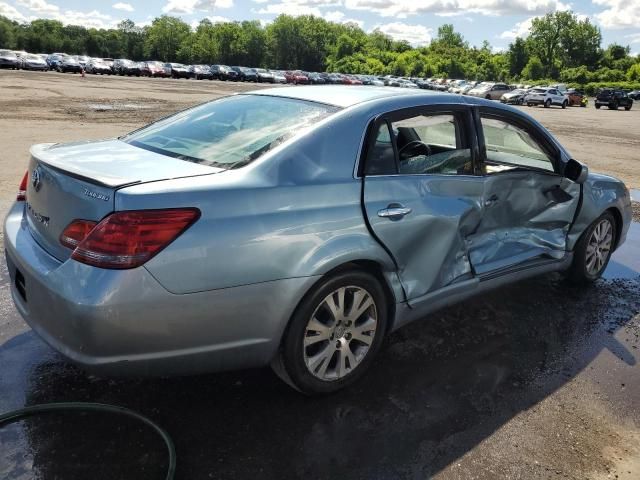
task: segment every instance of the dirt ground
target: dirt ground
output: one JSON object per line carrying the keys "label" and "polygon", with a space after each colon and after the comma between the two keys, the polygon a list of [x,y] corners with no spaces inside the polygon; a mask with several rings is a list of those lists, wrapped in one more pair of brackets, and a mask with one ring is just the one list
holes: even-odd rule
{"label": "dirt ground", "polygon": [[[57,401],[97,401],[130,407],[158,421],[172,434],[178,450],[178,479],[308,478],[482,480],[507,479],[603,479],[638,480],[640,471],[640,225],[634,223],[626,245],[615,254],[602,281],[586,289],[568,287],[559,276],[543,277],[520,283],[443,310],[392,334],[370,373],[352,389],[329,397],[309,399],[289,390],[266,369],[173,379],[114,379],[91,376],[70,365],[29,330],[12,306],[7,269],[0,260],[0,413],[29,404]],[[0,218],[12,200],[26,166],[30,144],[117,136],[169,113],[218,96],[257,86],[221,82],[81,76],[68,74],[0,71]],[[28,422],[0,432],[0,478],[23,480],[35,478],[95,479],[162,478],[164,451],[143,431],[97,418],[87,430],[87,418]],[[527,109],[593,170],[616,175],[633,188],[640,189],[640,105],[629,112],[588,109]]]}

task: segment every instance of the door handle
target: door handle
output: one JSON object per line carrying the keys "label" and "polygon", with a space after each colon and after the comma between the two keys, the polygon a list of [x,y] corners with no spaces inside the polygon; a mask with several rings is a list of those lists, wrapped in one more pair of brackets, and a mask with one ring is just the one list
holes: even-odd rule
{"label": "door handle", "polygon": [[390,204],[386,209],[382,209],[378,211],[377,216],[384,218],[388,218],[391,220],[399,220],[412,212],[412,209],[408,207],[405,207],[399,204]]}
{"label": "door handle", "polygon": [[499,197],[495,194],[492,194],[486,201],[485,199],[484,205],[488,207],[498,202],[499,201]]}

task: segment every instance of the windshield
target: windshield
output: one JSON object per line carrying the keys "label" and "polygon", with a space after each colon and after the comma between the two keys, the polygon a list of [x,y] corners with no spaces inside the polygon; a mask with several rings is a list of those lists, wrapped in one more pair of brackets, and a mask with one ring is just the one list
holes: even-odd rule
{"label": "windshield", "polygon": [[548,90],[540,88],[536,88],[531,91],[535,93],[539,93],[543,94],[548,92],[546,91]]}
{"label": "windshield", "polygon": [[132,145],[169,156],[209,166],[228,169],[244,166],[327,116],[337,111],[337,107],[294,99],[255,95],[238,95],[218,100],[184,111],[134,132],[122,139]]}

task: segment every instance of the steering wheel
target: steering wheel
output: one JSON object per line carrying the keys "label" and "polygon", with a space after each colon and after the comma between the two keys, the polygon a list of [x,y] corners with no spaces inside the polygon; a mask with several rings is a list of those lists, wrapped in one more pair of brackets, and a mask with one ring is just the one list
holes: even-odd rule
{"label": "steering wheel", "polygon": [[430,156],[432,152],[430,146],[423,142],[418,140],[414,140],[409,142],[399,149],[399,155],[401,159],[411,158],[415,156],[422,155]]}

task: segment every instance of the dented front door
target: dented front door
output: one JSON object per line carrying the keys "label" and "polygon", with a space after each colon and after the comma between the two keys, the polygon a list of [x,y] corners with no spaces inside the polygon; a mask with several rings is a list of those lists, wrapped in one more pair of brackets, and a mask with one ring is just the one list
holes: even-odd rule
{"label": "dented front door", "polygon": [[566,254],[566,238],[578,206],[581,192],[580,186],[560,175],[562,168],[560,153],[546,134],[532,122],[499,109],[483,108],[477,118],[480,152],[480,161],[485,181],[481,202],[482,208],[482,219],[475,231],[467,239],[467,248],[474,273],[481,276],[537,260],[552,259],[562,259]]}

